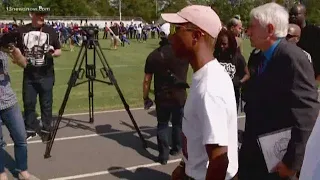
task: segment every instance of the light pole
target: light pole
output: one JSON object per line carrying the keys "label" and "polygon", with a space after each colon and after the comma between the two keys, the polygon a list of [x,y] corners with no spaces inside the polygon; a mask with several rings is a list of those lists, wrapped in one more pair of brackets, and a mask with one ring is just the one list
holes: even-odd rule
{"label": "light pole", "polygon": [[122,19],[121,6],[121,0],[119,0],[119,11],[120,21],[120,23]]}
{"label": "light pole", "polygon": [[158,2],[159,1],[155,0],[156,13],[156,17],[157,17],[157,13],[158,7],[157,9],[158,3]]}

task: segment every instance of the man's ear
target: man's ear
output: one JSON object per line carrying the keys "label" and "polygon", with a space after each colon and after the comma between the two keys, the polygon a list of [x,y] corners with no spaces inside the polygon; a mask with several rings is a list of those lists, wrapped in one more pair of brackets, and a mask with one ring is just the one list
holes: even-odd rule
{"label": "man's ear", "polygon": [[192,35],[193,41],[198,41],[201,37],[202,35],[203,37],[203,33],[200,31],[193,31]]}
{"label": "man's ear", "polygon": [[236,26],[231,26],[230,29],[230,31],[234,31],[235,27]]}
{"label": "man's ear", "polygon": [[272,24],[268,24],[267,26],[267,30],[268,34],[274,34],[275,30],[273,25]]}
{"label": "man's ear", "polygon": [[297,42],[301,41],[300,40],[300,37],[297,37]]}
{"label": "man's ear", "polygon": [[33,17],[33,13],[31,12],[29,12],[30,19],[31,18]]}

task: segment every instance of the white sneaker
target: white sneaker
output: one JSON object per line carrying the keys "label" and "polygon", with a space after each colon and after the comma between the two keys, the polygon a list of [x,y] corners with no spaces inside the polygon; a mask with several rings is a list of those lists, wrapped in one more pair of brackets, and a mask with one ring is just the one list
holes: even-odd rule
{"label": "white sneaker", "polygon": [[29,173],[29,177],[26,177],[24,176],[20,173],[19,172],[18,179],[21,180],[41,180]]}

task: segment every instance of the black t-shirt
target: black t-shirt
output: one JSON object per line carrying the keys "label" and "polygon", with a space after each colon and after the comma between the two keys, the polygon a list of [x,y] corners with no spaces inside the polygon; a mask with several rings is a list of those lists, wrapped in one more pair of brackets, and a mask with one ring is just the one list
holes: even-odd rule
{"label": "black t-shirt", "polygon": [[230,76],[234,84],[235,89],[236,88],[240,88],[239,85],[240,80],[244,77],[245,73],[246,62],[245,59],[240,52],[238,52],[232,57],[228,55],[222,55],[222,54],[218,57],[216,57],[220,64],[225,67],[226,70]]}
{"label": "black t-shirt", "polygon": [[249,92],[251,84],[252,84],[257,76],[258,72],[258,67],[261,63],[261,56],[264,56],[262,52],[263,51],[257,50],[259,49],[254,49],[251,53],[249,58],[248,61],[248,70],[250,75],[250,79],[243,84],[242,89],[242,100],[247,101],[248,101],[248,98],[250,98],[250,94],[255,93],[253,92]]}
{"label": "black t-shirt", "polygon": [[45,25],[41,28],[32,27],[31,23],[29,24],[18,27],[18,31],[20,35],[17,41],[17,46],[21,51],[23,55],[27,58],[28,64],[24,71],[24,77],[31,79],[36,79],[44,77],[49,77],[54,76],[54,64],[52,55],[46,52],[51,45],[55,49],[60,49],[61,47],[56,30],[50,26]]}
{"label": "black t-shirt", "polygon": [[298,46],[310,54],[312,61],[315,73],[315,76],[320,75],[320,49],[319,51],[320,43],[320,28],[317,26],[313,25],[309,25],[307,24],[301,31],[301,36],[299,41],[297,44]]}
{"label": "black t-shirt", "polygon": [[168,70],[175,75],[179,82],[186,82],[189,63],[186,61],[176,58],[169,43],[162,41],[161,46],[149,54],[146,61],[145,68],[145,74],[154,74],[155,101],[157,105],[164,106],[183,106],[185,103],[187,95],[186,93],[186,89],[176,87],[172,82],[169,76]]}

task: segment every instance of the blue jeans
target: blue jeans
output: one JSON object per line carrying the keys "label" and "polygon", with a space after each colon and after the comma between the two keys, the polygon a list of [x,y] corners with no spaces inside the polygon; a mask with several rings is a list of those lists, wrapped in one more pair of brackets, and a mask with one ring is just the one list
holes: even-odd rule
{"label": "blue jeans", "polygon": [[[16,165],[16,169],[20,170],[18,171],[23,171],[27,170],[27,149],[26,134],[24,122],[21,111],[17,103],[11,107],[0,111],[1,120],[8,129],[10,133],[10,135],[14,143],[14,150]],[[0,125],[0,173],[4,172],[5,164],[4,160],[5,156],[4,146],[5,142],[4,143],[3,138],[2,129]]]}
{"label": "blue jeans", "polygon": [[157,139],[159,155],[159,159],[166,160],[168,160],[169,156],[170,149],[169,148],[169,128],[168,123],[171,118],[172,128],[172,150],[176,151],[180,151],[181,149],[181,137],[182,125],[183,111],[183,107],[179,106],[173,107],[165,107],[157,106],[156,108],[158,125],[157,126]]}

